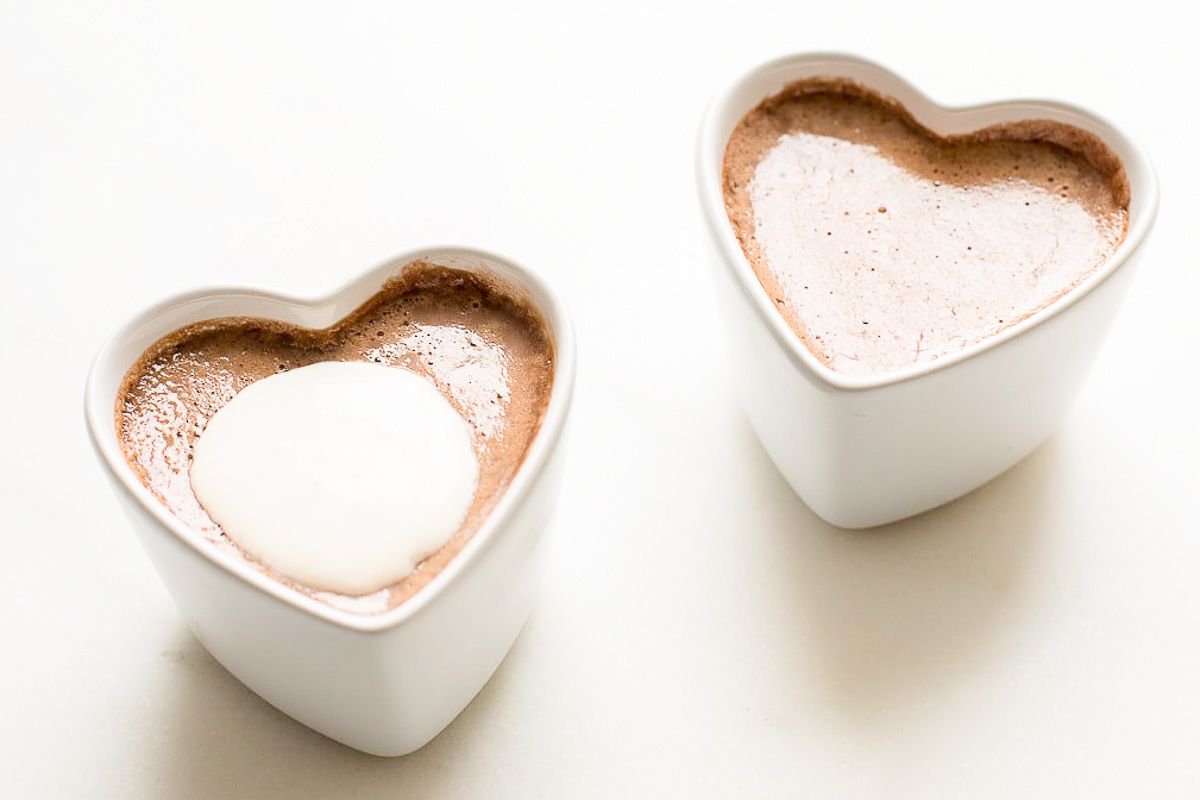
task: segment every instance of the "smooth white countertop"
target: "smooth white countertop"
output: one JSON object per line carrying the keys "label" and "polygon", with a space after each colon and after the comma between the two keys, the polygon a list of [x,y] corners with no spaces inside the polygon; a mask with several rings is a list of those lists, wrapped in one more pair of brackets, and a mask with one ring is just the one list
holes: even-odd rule
{"label": "smooth white countertop", "polygon": [[[1200,70],[1192,25],[1149,2],[1079,19],[1046,3],[992,7],[745,2],[710,11],[692,3],[668,7],[400,4],[317,11],[293,4],[100,7],[44,3],[0,8],[0,370],[0,535],[0,796],[22,798],[812,796],[1197,796],[1200,792],[1200,326],[1196,220],[1200,219],[1199,109],[1191,85]],[[100,340],[130,313],[171,292],[229,281],[316,295],[411,244],[467,242],[515,255],[555,281],[573,309],[582,346],[567,471],[542,598],[506,663],[467,711],[425,750],[390,761],[353,753],[285,718],[232,679],[194,642],[119,513],[86,442],[80,406],[85,369]],[[837,532],[817,520],[779,479],[734,402],[714,308],[691,166],[700,111],[722,81],[767,56],[804,49],[847,49],[888,64],[943,103],[1039,94],[1077,102],[1113,119],[1147,147],[1163,178],[1163,207],[1135,285],[1077,405],[1057,436],[1021,465],[962,501],[898,525],[863,533]]]}

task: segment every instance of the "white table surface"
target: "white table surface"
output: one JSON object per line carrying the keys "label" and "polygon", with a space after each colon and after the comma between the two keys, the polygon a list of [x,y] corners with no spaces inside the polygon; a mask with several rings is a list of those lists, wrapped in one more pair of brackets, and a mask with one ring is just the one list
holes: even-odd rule
{"label": "white table surface", "polygon": [[[0,796],[53,798],[711,796],[1196,796],[1200,791],[1200,575],[1197,271],[1199,58],[1190,23],[1144,2],[1079,19],[1046,3],[985,7],[740,2],[723,8],[485,4],[455,9],[424,2],[318,12],[295,4],[95,7],[8,3],[0,13],[0,363],[4,376],[0,438]],[[85,440],[80,408],[84,371],[97,344],[127,315],[166,294],[212,282],[249,283],[316,295],[410,244],[473,242],[525,259],[557,283],[573,308],[582,344],[569,461],[542,598],[509,658],[474,703],[433,743],[411,757],[386,761],[352,752],[290,721],[233,680],[193,640],[121,517]],[[839,532],[816,520],[776,474],[734,402],[708,278],[691,166],[699,114],[719,83],[765,56],[801,49],[850,49],[885,62],[946,103],[1039,94],[1073,100],[1116,119],[1151,151],[1164,185],[1162,211],[1136,283],[1085,390],[1058,435],[1021,465],[958,503],[866,534]]]}

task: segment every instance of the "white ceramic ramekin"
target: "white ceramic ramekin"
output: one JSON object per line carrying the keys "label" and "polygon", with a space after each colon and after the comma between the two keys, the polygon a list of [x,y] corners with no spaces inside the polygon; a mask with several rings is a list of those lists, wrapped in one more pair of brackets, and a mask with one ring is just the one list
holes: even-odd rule
{"label": "white ceramic ramekin", "polygon": [[[508,259],[474,249],[435,247],[409,251],[374,269],[324,299],[305,300],[253,289],[217,288],[189,293],[158,303],[121,328],[96,356],[86,385],[85,415],[92,442],[144,547],[194,633],[214,657],[255,692],[293,718],[342,743],[373,754],[395,756],[415,751],[444,729],[486,683],[515,640],[530,609],[538,582],[545,527],[556,498],[563,458],[561,436],[570,404],[574,378],[575,342],[566,309],[550,287],[530,271]],[[121,453],[114,425],[115,400],[123,374],[155,340],[187,324],[224,315],[268,317],[320,329],[344,317],[377,291],[386,280],[417,259],[495,276],[524,293],[546,319],[556,351],[554,383],[545,418],[519,471],[494,510],[464,549],[425,587],[399,607],[377,615],[356,614],[334,608],[287,587],[219,549],[173,516],[135,477]]]}
{"label": "white ceramic ramekin", "polygon": [[[897,520],[943,504],[985,483],[1027,455],[1052,433],[1074,398],[1127,289],[1138,252],[1155,219],[1159,187],[1145,154],[1114,126],[1087,111],[1059,102],[1022,100],[959,108],[940,107],[890,71],[854,56],[821,53],[795,55],[768,62],[739,77],[718,95],[705,116],[698,143],[697,174],[699,198],[715,252],[717,294],[724,318],[738,390],[752,427],[791,486],[818,515],[838,527],[863,528]],[[834,372],[819,361],[795,336],[769,299],[740,248],[723,207],[722,160],[728,137],[744,114],[791,82],[817,76],[851,78],[903,103],[920,122],[942,134],[964,133],[1007,120],[1046,119],[1071,124],[1097,135],[1122,159],[1131,187],[1129,230],[1125,241],[1105,265],[1061,299],[1017,325],[943,360],[880,376],[852,377]]]}

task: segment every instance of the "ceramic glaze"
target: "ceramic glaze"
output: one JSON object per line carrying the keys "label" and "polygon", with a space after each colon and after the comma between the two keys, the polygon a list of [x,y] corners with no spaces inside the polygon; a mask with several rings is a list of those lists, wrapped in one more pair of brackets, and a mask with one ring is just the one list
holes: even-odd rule
{"label": "ceramic glaze", "polygon": [[[782,58],[755,68],[732,83],[712,104],[703,123],[697,151],[698,193],[713,247],[717,295],[733,360],[733,378],[750,423],[778,468],[799,496],[822,518],[840,527],[863,528],[891,522],[946,503],[987,482],[1023,458],[1054,431],[1074,399],[1129,284],[1134,264],[1156,214],[1158,187],[1150,163],[1133,142],[1104,120],[1070,105],[1044,101],[1014,101],[963,108],[939,107],[891,72],[862,59],[838,54],[806,54]],[[813,78],[849,79],[900,103],[923,125],[941,136],[968,134],[992,125],[1042,119],[1074,126],[1097,136],[1121,159],[1130,185],[1129,222],[1126,238],[1104,264],[1061,296],[1018,323],[935,361],[913,363],[882,374],[855,375],[836,372],[805,347],[776,309],[744,255],[726,215],[721,182],[725,146],[735,126],[752,108],[792,83]]]}
{"label": "ceramic glaze", "polygon": [[[329,297],[310,301],[253,289],[213,287],[160,302],[126,324],[99,350],[85,389],[85,415],[94,448],[146,550],[186,621],[209,652],[243,683],[289,716],[348,746],[377,755],[403,755],[423,746],[455,718],[489,679],[515,639],[531,607],[538,582],[547,522],[555,502],[562,464],[561,436],[570,404],[574,375],[574,338],[565,308],[548,285],[517,263],[473,248],[433,247],[408,252],[372,270]],[[265,317],[308,328],[327,328],[354,310],[407,265],[420,261],[479,273],[501,281],[522,292],[545,319],[555,350],[554,384],[542,424],[508,489],[470,542],[427,586],[405,603],[373,616],[348,612],[294,590],[205,539],[166,509],[134,475],[121,451],[113,422],[113,405],[125,371],[160,337],[192,323],[219,317]]]}

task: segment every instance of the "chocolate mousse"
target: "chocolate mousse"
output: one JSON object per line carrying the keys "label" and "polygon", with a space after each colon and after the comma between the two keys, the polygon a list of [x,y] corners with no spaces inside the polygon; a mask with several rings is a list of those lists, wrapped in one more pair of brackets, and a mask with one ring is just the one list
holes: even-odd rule
{"label": "chocolate mousse", "polygon": [[1065,124],[1039,120],[1006,123],[961,136],[941,136],[924,127],[900,104],[849,80],[821,78],[794,83],[745,114],[729,138],[722,168],[726,211],[747,259],[775,307],[807,348],[830,369],[849,375],[877,375],[944,358],[1013,326],[1055,302],[1094,273],[1123,242],[1128,222],[1129,186],[1119,159],[1097,136]]}

